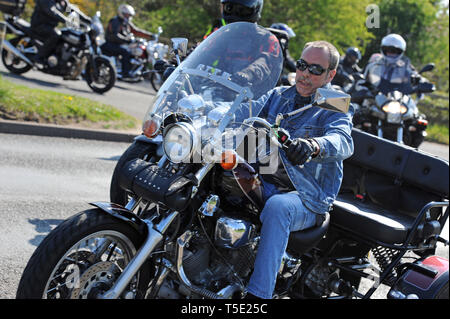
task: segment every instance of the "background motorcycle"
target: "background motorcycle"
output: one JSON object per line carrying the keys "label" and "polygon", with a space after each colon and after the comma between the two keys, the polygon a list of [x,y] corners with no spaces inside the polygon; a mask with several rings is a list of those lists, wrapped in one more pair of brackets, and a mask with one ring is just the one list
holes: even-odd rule
{"label": "background motorcycle", "polygon": [[[397,88],[387,83],[380,92],[373,94],[366,89],[361,90],[357,92],[353,91],[352,97],[352,101],[356,103],[360,103],[360,107],[356,113],[353,120],[355,127],[372,134],[417,148],[425,139],[428,122],[425,115],[419,111],[417,104],[423,97],[425,93],[429,93],[434,91],[435,87],[432,83],[423,81],[419,82],[419,77],[412,79],[413,86],[408,86],[408,88]],[[418,74],[434,69],[434,64],[427,64]],[[412,94],[416,94],[416,99],[413,99]]]}
{"label": "background motorcycle", "polygon": [[114,86],[116,78],[115,70],[108,57],[102,55],[98,45],[99,37],[103,32],[103,28],[99,20],[99,12],[92,20],[86,20],[76,7],[72,7],[72,11],[69,17],[71,22],[67,24],[67,27],[61,30],[62,34],[57,46],[46,62],[41,68],[35,65],[33,57],[37,55],[39,49],[43,44],[44,39],[33,31],[29,23],[18,16],[5,15],[7,32],[16,36],[12,39],[3,41],[2,62],[9,71],[16,74],[22,74],[29,71],[34,67],[42,72],[63,77],[68,80],[75,80],[82,76],[93,91],[97,93],[104,93],[108,91]]}
{"label": "background motorcycle", "polygon": [[[29,261],[19,284],[17,298],[203,298],[216,299],[241,298],[252,269],[258,245],[260,226],[258,215],[264,205],[262,185],[250,154],[239,153],[239,145],[255,142],[256,156],[266,154],[266,136],[276,147],[284,147],[290,140],[286,132],[276,129],[281,121],[312,107],[348,111],[350,96],[319,88],[314,103],[294,112],[277,116],[274,125],[257,116],[263,107],[247,102],[262,95],[255,86],[242,87],[231,81],[231,74],[216,67],[208,67],[209,62],[194,51],[169,78],[157,95],[155,104],[149,111],[144,133],[154,136],[162,135],[163,156],[156,163],[135,159],[126,164],[121,173],[121,183],[133,196],[126,207],[109,203],[93,203],[97,208],[82,212],[63,222],[44,239]],[[369,203],[350,202],[344,195],[336,205],[338,209],[327,215],[323,223],[308,230],[292,233],[279,273],[275,297],[306,298],[369,298],[380,283],[392,285],[390,297],[401,298],[405,297],[440,298],[448,296],[448,261],[430,254],[439,238],[441,226],[448,219],[448,202],[430,203],[410,218],[390,215],[379,207],[369,214],[357,212]],[[383,165],[382,160],[373,162],[372,156],[386,158],[387,151],[410,150],[362,132],[354,136],[361,147],[352,165]],[[440,196],[448,197],[448,183],[436,183],[435,177],[448,171],[448,163],[435,163],[427,156],[424,161],[433,168],[429,174],[430,180],[420,181],[413,170],[402,175],[423,187],[437,200]],[[240,28],[258,28],[255,24],[234,23],[211,37],[217,47],[211,52],[213,57],[220,56],[229,41],[226,30],[241,32]],[[269,78],[263,80],[275,86],[281,71],[281,59],[272,60]],[[218,154],[218,162],[193,160],[207,145]],[[376,257],[382,268],[375,276],[362,271],[377,268],[367,260],[367,252],[376,248]],[[374,286],[364,295],[357,290],[362,277],[374,280]],[[423,258],[400,262],[405,252],[416,249]],[[215,128],[218,134],[197,134],[208,128]],[[424,290],[417,286],[424,277],[427,282]],[[417,165],[418,152],[409,155]],[[364,148],[368,145],[373,149],[369,156]],[[351,179],[344,186],[356,186]],[[447,207],[446,213],[439,212],[440,207]],[[364,138],[373,139],[366,144]],[[376,196],[368,189],[367,194]],[[351,203],[358,203],[355,209]],[[413,222],[407,226],[406,220]]]}
{"label": "background motorcycle", "polygon": [[[153,69],[156,61],[165,58],[169,50],[168,45],[159,42],[159,38],[163,31],[162,27],[158,27],[158,31],[154,36],[153,40],[147,40],[140,38],[137,39],[132,43],[126,46],[132,54],[130,76],[126,78],[126,81],[131,82],[139,82],[145,79],[149,80],[154,90],[158,91],[162,83],[162,75]],[[118,72],[118,78],[121,79],[121,74],[122,66],[119,57],[113,57],[116,64],[116,68]]]}

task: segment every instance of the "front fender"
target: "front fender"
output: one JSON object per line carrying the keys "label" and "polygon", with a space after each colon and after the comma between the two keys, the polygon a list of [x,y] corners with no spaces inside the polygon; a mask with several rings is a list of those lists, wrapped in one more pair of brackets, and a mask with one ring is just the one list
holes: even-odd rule
{"label": "front fender", "polygon": [[146,223],[135,214],[124,207],[118,204],[107,202],[94,202],[89,204],[100,209],[104,212],[120,220],[125,222],[130,225],[139,232],[142,236],[147,236],[148,230]]}

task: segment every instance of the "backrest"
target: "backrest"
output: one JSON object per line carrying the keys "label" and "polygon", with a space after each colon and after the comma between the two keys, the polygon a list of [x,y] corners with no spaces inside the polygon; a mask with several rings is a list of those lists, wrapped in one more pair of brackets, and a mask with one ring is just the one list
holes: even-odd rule
{"label": "backrest", "polygon": [[356,195],[360,195],[381,206],[415,217],[422,207],[430,201],[439,201],[449,198],[449,162],[416,149],[369,134],[357,129],[353,129],[352,133],[355,149],[354,154],[348,159],[344,161],[344,177],[341,192],[352,192]]}

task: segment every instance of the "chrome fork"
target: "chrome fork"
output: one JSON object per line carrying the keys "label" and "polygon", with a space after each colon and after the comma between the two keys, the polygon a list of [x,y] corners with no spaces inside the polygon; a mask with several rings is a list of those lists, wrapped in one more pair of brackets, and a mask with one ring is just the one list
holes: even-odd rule
{"label": "chrome fork", "polygon": [[163,235],[180,212],[174,211],[155,225],[151,222],[143,220],[147,224],[148,235],[144,243],[135,256],[126,267],[113,286],[106,292],[100,296],[100,299],[117,299],[125,289],[131,280],[136,274],[159,242],[163,239]]}

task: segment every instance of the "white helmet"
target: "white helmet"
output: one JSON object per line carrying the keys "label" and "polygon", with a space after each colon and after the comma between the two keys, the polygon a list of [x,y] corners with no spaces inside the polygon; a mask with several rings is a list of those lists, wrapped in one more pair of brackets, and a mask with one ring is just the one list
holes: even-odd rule
{"label": "white helmet", "polygon": [[381,44],[381,52],[384,57],[395,62],[401,58],[403,54],[406,49],[406,42],[403,38],[403,37],[397,34],[389,34],[382,39]]}
{"label": "white helmet", "polygon": [[125,4],[121,4],[118,8],[118,14],[122,19],[127,20],[131,19],[135,14],[135,10],[131,5]]}

